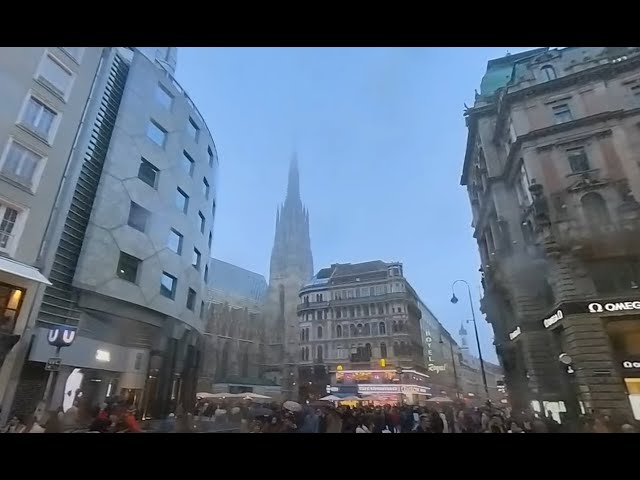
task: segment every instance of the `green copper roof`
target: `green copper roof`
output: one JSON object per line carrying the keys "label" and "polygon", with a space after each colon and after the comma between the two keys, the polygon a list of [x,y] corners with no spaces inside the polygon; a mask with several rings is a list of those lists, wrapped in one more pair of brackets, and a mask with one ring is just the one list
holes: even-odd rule
{"label": "green copper roof", "polygon": [[482,79],[480,90],[481,95],[489,96],[499,89],[506,86],[511,79],[513,68],[512,64],[508,64],[503,66],[494,67],[488,70]]}

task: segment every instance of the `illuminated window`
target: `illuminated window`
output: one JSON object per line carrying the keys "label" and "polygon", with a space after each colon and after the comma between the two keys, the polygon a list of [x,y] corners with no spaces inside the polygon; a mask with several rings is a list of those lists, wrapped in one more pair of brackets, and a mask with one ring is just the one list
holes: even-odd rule
{"label": "illuminated window", "polygon": [[12,333],[19,313],[24,294],[23,290],[4,284],[0,284],[0,314],[3,314],[0,318],[0,332]]}
{"label": "illuminated window", "polygon": [[139,267],[141,260],[124,252],[120,252],[120,256],[116,272],[118,277],[129,282],[136,283],[138,272]]}

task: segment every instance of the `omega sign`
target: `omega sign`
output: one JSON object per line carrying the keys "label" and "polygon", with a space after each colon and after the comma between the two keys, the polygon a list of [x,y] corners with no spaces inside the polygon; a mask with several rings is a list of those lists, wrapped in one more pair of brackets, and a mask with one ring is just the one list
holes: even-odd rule
{"label": "omega sign", "polygon": [[564,318],[564,314],[563,314],[562,310],[558,310],[555,314],[544,320],[543,319],[543,324],[545,328],[548,328]]}
{"label": "omega sign", "polygon": [[622,363],[622,367],[625,369],[640,369],[640,361],[623,361]]}
{"label": "omega sign", "polygon": [[622,311],[635,310],[640,310],[640,301],[625,301],[627,302],[608,303],[604,304],[598,303],[591,303],[587,306],[590,313],[600,313],[605,311],[610,312]]}

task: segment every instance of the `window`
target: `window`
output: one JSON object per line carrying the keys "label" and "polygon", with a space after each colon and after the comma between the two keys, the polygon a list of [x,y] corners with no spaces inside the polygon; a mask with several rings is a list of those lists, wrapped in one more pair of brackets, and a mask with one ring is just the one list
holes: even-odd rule
{"label": "window", "polygon": [[204,282],[207,283],[208,281],[209,272],[208,265],[205,265],[204,276]]}
{"label": "window", "polygon": [[117,276],[120,278],[129,282],[136,283],[137,278],[138,270],[141,260],[128,254],[121,251],[117,268]]}
{"label": "window", "polygon": [[571,170],[574,173],[584,172],[590,170],[588,158],[585,151],[586,150],[582,147],[567,150],[567,155]]}
{"label": "window", "polygon": [[51,54],[47,53],[43,58],[38,71],[37,80],[43,83],[54,92],[66,100],[67,97],[70,91],[73,80],[73,73]]}
{"label": "window", "polygon": [[169,235],[167,243],[167,247],[171,250],[180,255],[182,250],[183,240],[183,235],[177,231],[171,228]]}
{"label": "window", "polygon": [[317,337],[318,339],[322,339],[323,334],[323,330],[322,326],[318,326],[317,329]]}
{"label": "window", "polygon": [[215,213],[216,207],[215,199],[212,204],[212,221],[215,217]]}
{"label": "window", "polygon": [[160,294],[168,298],[173,300],[175,297],[176,288],[177,284],[177,278],[167,273],[163,271],[161,281]]}
{"label": "window", "polygon": [[147,220],[150,214],[150,212],[136,203],[132,201],[130,204],[130,210],[128,220],[128,225],[142,232],[145,232]]}
{"label": "window", "polygon": [[379,325],[379,331],[380,335],[385,335],[386,333],[386,325],[384,322],[380,322]]}
{"label": "window", "polygon": [[385,344],[384,342],[380,344],[380,354],[381,358],[387,358],[387,349],[386,342]]}
{"label": "window", "polygon": [[148,126],[147,131],[147,137],[155,143],[162,148],[164,148],[166,143],[167,131],[152,120],[151,120]]}
{"label": "window", "polygon": [[208,242],[208,246],[209,250],[211,250],[212,244],[212,234],[213,233],[209,232]]}
{"label": "window", "polygon": [[207,151],[209,159],[209,166],[212,167],[213,167],[214,161],[214,154],[210,146],[209,148],[208,146]]}
{"label": "window", "polygon": [[547,81],[553,80],[557,78],[557,75],[555,70],[553,66],[549,65],[546,65],[540,68],[543,75],[543,79]]}
{"label": "window", "polygon": [[190,288],[189,287],[187,297],[186,306],[189,310],[194,311],[196,300],[196,291]]}
{"label": "window", "polygon": [[154,166],[143,158],[142,157],[138,172],[138,178],[153,188],[157,190],[157,183],[159,170]]}
{"label": "window", "polygon": [[204,195],[207,200],[209,197],[210,186],[206,178],[203,178],[203,195]]}
{"label": "window", "polygon": [[519,203],[522,206],[529,206],[532,202],[532,196],[529,190],[530,183],[528,175],[523,159],[520,159],[521,163],[520,167],[520,171],[515,181],[515,188]]}
{"label": "window", "polygon": [[201,318],[199,319],[204,319],[205,313],[205,302],[203,301],[201,301],[199,317]]}
{"label": "window", "polygon": [[186,151],[183,151],[182,164],[182,168],[183,170],[187,175],[192,176],[195,162],[194,161]]}
{"label": "window", "polygon": [[198,212],[198,214],[200,221],[200,230],[204,235],[206,223],[206,220],[202,212]]}
{"label": "window", "polygon": [[640,107],[640,85],[636,85],[632,87],[631,88],[631,92],[633,96],[635,105],[636,107]]}
{"label": "window", "polygon": [[336,328],[336,336],[337,338],[341,338],[342,336],[342,327],[341,325],[337,325]]}
{"label": "window", "polygon": [[186,215],[188,211],[189,197],[182,189],[178,188],[177,187],[176,204],[177,208],[182,211],[183,211]]}
{"label": "window", "polygon": [[59,47],[61,48],[71,57],[77,62],[79,63],[81,59],[85,49],[84,47]]}
{"label": "window", "polygon": [[321,345],[318,345],[317,348],[317,354],[316,358],[318,362],[322,362],[323,360],[323,349]]}
{"label": "window", "polygon": [[559,124],[573,120],[573,118],[568,104],[561,104],[552,107],[553,112],[556,124]]}
{"label": "window", "polygon": [[21,307],[25,292],[24,290],[8,285],[0,284],[0,331],[7,333],[13,333],[19,311]]}
{"label": "window", "polygon": [[335,310],[335,318],[339,319],[342,318],[341,311],[339,308]]}
{"label": "window", "polygon": [[630,256],[620,258],[611,258],[604,260],[591,261],[587,266],[589,272],[593,280],[597,292],[601,294],[609,294],[625,292],[630,293],[637,292],[640,282],[640,259]]}
{"label": "window", "polygon": [[192,265],[195,269],[199,271],[200,269],[201,255],[199,251],[195,248],[194,247],[192,258]]}
{"label": "window", "polygon": [[0,172],[4,175],[26,186],[30,187],[33,185],[36,172],[38,166],[43,157],[18,143],[13,140],[10,140],[5,156],[0,166]]}
{"label": "window", "polygon": [[0,249],[8,249],[10,242],[12,238],[19,212],[15,209],[0,203]]}
{"label": "window", "polygon": [[581,202],[585,218],[588,223],[588,227],[597,230],[601,228],[602,226],[610,224],[611,220],[609,214],[605,201],[601,195],[595,192],[591,192],[586,194],[581,198]]}
{"label": "window", "polygon": [[21,123],[40,136],[47,140],[50,139],[57,113],[35,97],[30,96],[21,119]]}
{"label": "window", "polygon": [[171,110],[173,102],[173,97],[171,94],[162,84],[158,84],[156,90],[156,99],[160,105],[169,110]]}
{"label": "window", "polygon": [[199,129],[197,125],[193,119],[191,118],[190,117],[188,123],[187,128],[187,132],[191,138],[192,137],[197,143],[199,134]]}

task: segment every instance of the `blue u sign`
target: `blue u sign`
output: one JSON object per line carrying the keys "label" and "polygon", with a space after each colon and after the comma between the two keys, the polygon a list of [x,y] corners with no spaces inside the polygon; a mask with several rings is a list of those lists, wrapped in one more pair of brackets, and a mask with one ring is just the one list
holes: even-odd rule
{"label": "blue u sign", "polygon": [[51,327],[49,330],[47,338],[49,344],[56,347],[66,347],[71,345],[75,339],[77,328],[72,326],[58,325],[59,326]]}

